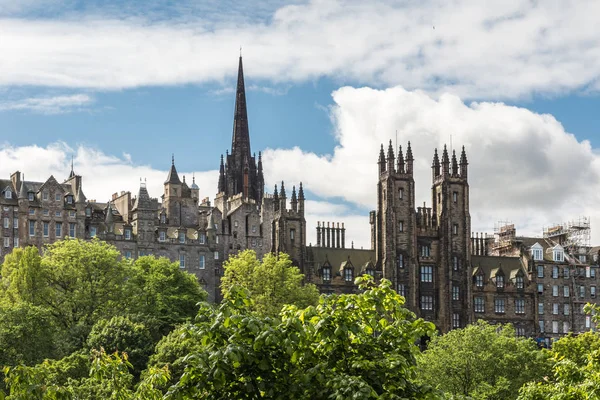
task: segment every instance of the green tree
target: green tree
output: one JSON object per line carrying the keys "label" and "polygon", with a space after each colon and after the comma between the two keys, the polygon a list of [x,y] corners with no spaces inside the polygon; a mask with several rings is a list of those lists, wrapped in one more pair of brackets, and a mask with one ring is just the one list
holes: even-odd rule
{"label": "green tree", "polygon": [[199,350],[194,350],[181,360],[185,371],[167,393],[166,398],[245,399],[255,398],[294,399],[370,399],[433,398],[431,391],[414,383],[416,363],[415,354],[419,351],[415,344],[422,336],[431,334],[434,325],[415,318],[414,314],[403,308],[404,299],[392,290],[387,280],[379,286],[370,286],[371,277],[357,279],[364,292],[357,295],[340,295],[322,296],[318,305],[300,309],[295,306],[286,306],[278,319],[253,313],[253,298],[248,298],[248,290],[235,286],[230,288],[229,295],[218,309],[202,308],[194,324],[189,324],[182,335],[186,340],[200,345]]}
{"label": "green tree", "polygon": [[434,336],[430,342],[426,351],[418,357],[419,373],[420,381],[435,387],[450,395],[486,399],[516,399],[519,388],[526,382],[541,378],[550,371],[547,354],[540,351],[532,340],[516,337],[514,328],[510,325],[492,325],[483,321],[479,321],[462,329],[453,330],[443,336]]}
{"label": "green tree", "polygon": [[48,273],[47,269],[42,267],[41,262],[41,257],[36,247],[31,246],[24,248],[16,248],[10,253],[6,255],[1,271],[2,281],[2,289],[0,293],[2,300],[9,303],[26,302],[35,305],[41,305],[45,304],[45,300],[49,289],[47,284],[48,280]]}
{"label": "green tree", "polygon": [[234,257],[230,257],[224,264],[224,275],[221,281],[221,288],[223,293],[227,294],[233,286],[239,286],[247,288],[253,301],[252,310],[262,315],[277,316],[285,304],[292,304],[302,308],[312,305],[316,305],[319,297],[318,289],[312,284],[303,285],[304,276],[300,272],[298,268],[292,265],[292,261],[286,253],[279,253],[278,255],[268,254],[264,256],[262,262],[258,260],[254,251],[250,250],[244,250]]}

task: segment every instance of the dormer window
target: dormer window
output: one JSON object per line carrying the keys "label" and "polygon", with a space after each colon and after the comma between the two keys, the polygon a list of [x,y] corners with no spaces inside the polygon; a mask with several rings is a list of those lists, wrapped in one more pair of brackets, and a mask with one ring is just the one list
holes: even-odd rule
{"label": "dormer window", "polygon": [[482,288],[484,285],[484,279],[483,275],[476,275],[475,279],[475,283],[478,288]]}
{"label": "dormer window", "polygon": [[553,252],[553,260],[559,262],[563,262],[564,260],[564,251],[561,249],[554,249]]}
{"label": "dormer window", "polygon": [[523,289],[524,287],[524,280],[523,276],[517,276],[515,280],[515,284],[517,289]]}
{"label": "dormer window", "polygon": [[531,248],[531,255],[534,261],[542,261],[543,259],[543,248],[539,243],[535,243]]}
{"label": "dormer window", "polygon": [[34,201],[34,193],[32,192],[28,192],[28,201]]}
{"label": "dormer window", "polygon": [[324,266],[322,269],[322,273],[323,281],[324,281],[328,282],[331,281],[331,267],[329,266]]}
{"label": "dormer window", "polygon": [[126,240],[130,240],[131,238],[131,230],[127,229],[125,229],[124,234]]}
{"label": "dormer window", "polygon": [[11,199],[12,197],[12,191],[9,189],[8,188],[5,192],[5,198],[7,199]]}
{"label": "dormer window", "polygon": [[344,271],[344,280],[347,282],[352,282],[353,280],[353,270],[350,268],[345,268]]}
{"label": "dormer window", "polygon": [[503,289],[504,287],[504,276],[502,275],[497,275],[496,278],[496,287],[499,289]]}
{"label": "dormer window", "polygon": [[372,277],[376,276],[375,275],[375,271],[371,268],[367,268],[366,270],[366,274]]}
{"label": "dormer window", "polygon": [[185,243],[185,234],[184,232],[180,232],[179,235],[179,243]]}
{"label": "dormer window", "polygon": [[165,214],[161,214],[160,221],[163,224],[167,223],[166,222],[166,218]]}
{"label": "dormer window", "polygon": [[73,197],[72,195],[68,195],[67,198],[67,202],[68,204],[72,204],[73,202]]}

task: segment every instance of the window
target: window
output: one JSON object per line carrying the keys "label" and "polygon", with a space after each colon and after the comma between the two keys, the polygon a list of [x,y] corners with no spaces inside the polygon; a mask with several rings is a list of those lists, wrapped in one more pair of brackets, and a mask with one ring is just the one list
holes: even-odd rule
{"label": "window", "polygon": [[76,224],[74,223],[69,223],[69,235],[72,239],[73,238],[76,236]]}
{"label": "window", "polygon": [[130,240],[131,238],[131,230],[129,229],[125,229],[124,232],[124,236],[126,240]]}
{"label": "window", "polygon": [[219,259],[219,253],[220,252],[216,251],[214,253],[214,259],[217,260]]}
{"label": "window", "polygon": [[538,282],[537,287],[538,294],[543,294],[544,288],[543,284],[539,283]]}
{"label": "window", "polygon": [[234,222],[234,228],[237,228],[238,226],[238,222],[236,219]]}
{"label": "window", "polygon": [[521,337],[525,336],[525,328],[521,327],[516,327],[516,336]]}
{"label": "window", "polygon": [[503,289],[504,287],[504,276],[502,275],[497,275],[496,278],[496,287],[499,289]]}
{"label": "window", "polygon": [[545,321],[541,320],[539,322],[539,329],[541,333],[544,333],[544,322]]}
{"label": "window", "polygon": [[558,278],[559,274],[559,267],[557,266],[553,266],[552,271],[552,278],[554,278],[554,279]]}
{"label": "window", "polygon": [[476,283],[475,281],[477,287],[482,288],[484,284],[484,279],[483,275],[476,275],[475,279]]}
{"label": "window", "polygon": [[569,286],[563,286],[563,297],[569,297],[570,295],[570,293]]}
{"label": "window", "polygon": [[433,296],[429,296],[425,295],[427,296],[421,296],[421,310],[433,310]]}
{"label": "window", "polygon": [[90,209],[89,207],[85,209],[85,215],[88,217],[92,216],[91,215],[91,207]]}
{"label": "window", "polygon": [[217,236],[219,235],[215,236],[215,243],[218,244],[219,242],[219,236]]}
{"label": "window", "polygon": [[454,285],[452,287],[452,300],[459,300],[460,295],[459,290],[460,292],[460,288],[458,286]]}
{"label": "window", "polygon": [[563,270],[563,277],[567,279],[569,278],[569,268],[567,267],[566,266]]}
{"label": "window", "polygon": [[518,289],[523,289],[524,287],[524,280],[523,276],[517,276],[515,280],[517,290]]}
{"label": "window", "polygon": [[597,297],[596,296],[596,287],[594,286],[590,286],[590,296],[593,298]]}
{"label": "window", "polygon": [[48,193],[47,191],[43,191],[42,195],[42,199],[45,201],[49,200],[48,199]]}
{"label": "window", "polygon": [[95,237],[97,233],[97,228],[93,226],[91,227],[90,228],[90,237]]}
{"label": "window", "polygon": [[252,233],[256,233],[257,230],[256,225],[252,225]]}
{"label": "window", "polygon": [[457,203],[458,197],[458,192],[454,191],[452,194],[452,198],[454,203]]}
{"label": "window", "polygon": [[201,254],[199,257],[199,269],[205,269],[205,255]]}
{"label": "window", "polygon": [[290,240],[293,241],[295,240],[295,229],[290,229]]}
{"label": "window", "polygon": [[13,247],[19,247],[19,239],[20,238],[16,237],[14,239]]}
{"label": "window", "polygon": [[563,311],[564,315],[570,315],[570,305],[568,304],[564,304],[563,307],[564,308]]}
{"label": "window", "polygon": [[29,215],[35,215],[35,209],[31,208],[29,210]]}
{"label": "window", "polygon": [[166,218],[165,214],[161,214],[160,219],[160,223],[162,223],[162,224],[166,223]]}
{"label": "window", "polygon": [[72,195],[68,195],[67,198],[67,202],[68,204],[72,204],[73,202],[73,197]]}
{"label": "window", "polygon": [[10,247],[10,238],[8,237],[4,237],[4,247],[6,248]]}
{"label": "window", "polygon": [[538,304],[538,315],[543,315],[544,313],[544,304],[545,303],[541,302],[539,303]]}
{"label": "window", "polygon": [[132,255],[131,251],[126,251],[125,254],[125,258],[127,259],[131,259]]}
{"label": "window", "polygon": [[55,222],[55,234],[56,238],[60,238],[62,235],[62,223],[60,222]]}
{"label": "window", "polygon": [[49,223],[47,222],[43,222],[43,235],[44,237],[48,237],[49,235]]}
{"label": "window", "polygon": [[591,278],[595,278],[596,276],[596,271],[594,267],[590,267],[590,276]]}
{"label": "window", "polygon": [[585,286],[580,286],[579,289],[579,294],[580,298],[586,297],[585,296]]}
{"label": "window", "polygon": [[552,310],[552,314],[557,315],[558,315],[559,311],[559,304],[557,303],[553,303],[552,306],[553,306]]}
{"label": "window", "polygon": [[201,244],[205,244],[206,242],[206,235],[205,233],[201,233],[199,236],[199,243]]}
{"label": "window", "polygon": [[178,236],[179,242],[180,243],[185,243],[185,233],[183,232],[179,232]]}
{"label": "window", "polygon": [[43,215],[46,216],[50,215],[49,214],[49,210],[45,209],[43,211]]}
{"label": "window", "polygon": [[585,263],[586,261],[586,256],[584,255],[579,255],[578,258],[580,262]]}
{"label": "window", "polygon": [[475,297],[474,302],[474,311],[477,313],[484,313],[485,311],[485,299],[482,297]]}
{"label": "window", "polygon": [[402,284],[398,284],[398,294],[399,294],[404,297],[406,297],[406,285]]}
{"label": "window", "polygon": [[459,261],[458,256],[453,256],[452,259],[452,266],[454,271],[457,271],[459,267]]}
{"label": "window", "polygon": [[56,193],[55,196],[55,201],[57,202],[61,201],[61,195],[60,193]]}
{"label": "window", "polygon": [[18,218],[14,217],[16,218],[13,218],[13,228],[16,229],[19,227],[19,222]]}
{"label": "window", "polygon": [[74,211],[69,211],[69,217],[74,217],[76,216],[76,212]]}
{"label": "window", "polygon": [[29,221],[29,235],[31,236],[35,236],[35,221]]}
{"label": "window", "polygon": [[590,317],[589,315],[585,317],[585,326],[586,328],[590,328],[591,326],[591,315]]}
{"label": "window", "polygon": [[7,199],[11,199],[12,197],[12,191],[9,189],[8,188],[5,192],[5,198]]}
{"label": "window", "polygon": [[[533,260],[539,261],[543,260],[543,250],[541,249],[540,249],[535,248],[531,249],[531,252]],[[542,275],[541,277],[543,277]],[[542,267],[543,269],[543,266]]]}
{"label": "window", "polygon": [[331,267],[329,266],[324,266],[322,270],[323,280],[329,282],[327,281],[331,281]]}
{"label": "window", "polygon": [[559,333],[558,328],[558,321],[552,321],[552,333]]}
{"label": "window", "polygon": [[421,276],[421,282],[432,282],[433,280],[433,267],[431,266],[421,266],[420,270]]}
{"label": "window", "polygon": [[452,326],[454,328],[460,328],[460,315],[457,313],[453,313],[453,317]]}
{"label": "window", "polygon": [[494,304],[495,313],[505,313],[505,299],[497,299],[499,298],[495,299]]}
{"label": "window", "polygon": [[185,254],[180,254],[179,257],[179,267],[181,268],[185,268]]}
{"label": "window", "polygon": [[456,235],[458,234],[458,224],[453,224],[453,234]]}
{"label": "window", "polygon": [[430,245],[421,245],[420,253],[421,257],[430,257],[430,252],[431,250]]}
{"label": "window", "polygon": [[398,230],[399,232],[403,232],[404,231],[403,226],[403,221],[398,221]]}
{"label": "window", "polygon": [[564,255],[563,250],[559,249],[555,249],[554,251],[553,249],[553,260],[556,261],[560,262],[564,261]]}
{"label": "window", "polygon": [[563,324],[563,333],[567,334],[570,330],[570,326],[568,322],[566,321],[564,321]]}
{"label": "window", "polygon": [[404,192],[403,188],[400,188],[398,192],[399,193],[398,197],[401,201],[403,198],[403,190]]}
{"label": "window", "polygon": [[4,217],[3,222],[3,227],[5,228],[9,228],[9,219],[8,217]]}
{"label": "window", "polygon": [[28,199],[29,201],[33,201],[34,199],[34,193],[32,192],[28,192]]}
{"label": "window", "polygon": [[401,269],[404,268],[404,259],[403,254],[398,254],[397,259],[397,267]]}
{"label": "window", "polygon": [[524,314],[525,312],[525,300],[523,299],[515,299],[515,313],[518,314]]}
{"label": "window", "polygon": [[374,269],[370,268],[367,268],[366,270],[366,274],[372,277],[375,277],[375,273]]}
{"label": "window", "polygon": [[346,282],[352,282],[353,280],[353,270],[350,268],[345,268],[344,271],[344,278]]}
{"label": "window", "polygon": [[164,231],[160,231],[159,234],[159,241],[164,242],[166,239],[166,232]]}
{"label": "window", "polygon": [[552,289],[552,293],[554,297],[558,297],[559,295],[559,289],[558,285],[553,285]]}
{"label": "window", "polygon": [[61,211],[56,211],[55,213],[55,217],[61,217]]}
{"label": "window", "polygon": [[540,278],[544,278],[544,266],[542,265],[538,265],[537,268],[537,277]]}

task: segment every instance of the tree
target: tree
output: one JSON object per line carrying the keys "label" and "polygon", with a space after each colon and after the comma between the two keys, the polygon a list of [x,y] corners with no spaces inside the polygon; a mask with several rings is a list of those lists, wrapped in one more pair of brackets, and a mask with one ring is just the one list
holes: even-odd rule
{"label": "tree", "polygon": [[341,295],[321,296],[318,305],[301,309],[292,305],[284,307],[279,319],[254,313],[253,299],[248,297],[248,290],[235,285],[230,288],[229,295],[218,309],[202,308],[195,324],[189,324],[183,335],[187,341],[200,344],[200,348],[193,351],[181,360],[185,371],[168,392],[165,398],[245,399],[265,397],[275,399],[308,399],[331,398],[336,399],[407,398],[416,399],[433,397],[431,391],[414,383],[418,338],[432,333],[433,325],[415,317],[412,313],[403,308],[404,299],[390,288],[390,282],[385,281],[379,286],[372,286],[372,277],[357,279],[364,292],[356,295]]}
{"label": "tree", "polygon": [[0,290],[1,298],[5,301],[12,303],[25,302],[35,305],[43,305],[48,292],[48,272],[41,264],[41,257],[36,247],[31,246],[24,248],[16,248],[10,253],[6,255],[1,271],[2,281],[2,290]]}
{"label": "tree", "polygon": [[317,304],[319,293],[315,285],[311,284],[303,285],[304,276],[300,272],[298,268],[293,265],[288,255],[284,253],[275,254],[268,254],[264,256],[262,262],[257,259],[254,250],[244,250],[234,257],[230,257],[224,264],[224,275],[221,281],[221,290],[226,296],[233,286],[239,286],[247,288],[253,301],[253,310],[263,315],[277,316],[285,304],[294,304],[301,308]]}
{"label": "tree", "polygon": [[492,325],[483,321],[479,321],[462,329],[453,330],[442,336],[434,336],[430,342],[426,351],[418,357],[419,373],[420,381],[433,386],[451,395],[490,399],[516,399],[519,388],[526,382],[543,377],[549,370],[549,364],[546,353],[539,351],[533,340],[516,337],[514,328],[510,325]]}

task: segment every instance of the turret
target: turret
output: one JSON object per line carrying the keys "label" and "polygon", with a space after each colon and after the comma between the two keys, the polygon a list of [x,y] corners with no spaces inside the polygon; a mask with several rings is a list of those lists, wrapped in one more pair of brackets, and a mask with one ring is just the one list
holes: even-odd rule
{"label": "turret", "polygon": [[435,181],[436,177],[440,175],[440,162],[439,160],[437,148],[435,148],[434,153],[432,165],[432,181]]}
{"label": "turret", "polygon": [[246,157],[244,160],[243,181],[243,195],[244,199],[247,199],[249,195],[249,167],[248,160]]}
{"label": "turret", "polygon": [[165,197],[169,197],[176,196],[174,197],[181,195],[180,191],[182,182],[181,182],[174,164],[174,155],[172,155],[172,164],[167,178],[164,183],[165,189]]}
{"label": "turret", "polygon": [[444,148],[442,158],[442,173],[445,177],[449,174],[449,170],[450,164],[449,157],[446,145],[444,145]]}
{"label": "turret", "polygon": [[284,183],[282,180],[281,184],[280,197],[280,209],[283,213],[286,210],[287,204],[286,192],[285,191]]}
{"label": "turret", "polygon": [[460,160],[460,175],[462,178],[467,179],[467,169],[468,163],[465,151],[465,147],[463,145]]}
{"label": "turret", "polygon": [[392,141],[390,139],[389,143],[387,155],[387,170],[391,173],[395,172],[394,171],[395,165],[395,158],[392,145]]}
{"label": "turret", "polygon": [[279,209],[279,195],[278,193],[277,184],[275,184],[273,198],[274,211],[280,210]]}
{"label": "turret", "polygon": [[409,141],[407,146],[406,161],[406,173],[412,175],[413,173],[413,166],[414,160],[411,147],[410,141]]}
{"label": "turret", "polygon": [[259,200],[262,200],[263,195],[264,191],[264,177],[263,173],[262,156],[261,152],[259,150],[257,169],[257,184],[258,196]]}
{"label": "turret", "polygon": [[199,200],[199,188],[197,184],[195,182],[195,176],[193,173],[193,182],[190,188],[191,190],[191,195],[193,199]]}
{"label": "turret", "polygon": [[223,156],[221,153],[220,167],[219,172],[218,189],[218,193],[223,193],[226,191],[225,186],[225,169]]}
{"label": "turret", "polygon": [[294,184],[291,197],[291,208],[293,212],[297,212],[298,210],[298,203],[295,186]]}
{"label": "turret", "polygon": [[305,199],[302,182],[300,182],[298,196],[298,213],[302,216],[304,216],[305,204]]}
{"label": "turret", "polygon": [[405,172],[405,164],[402,150],[402,146],[400,144],[398,152],[397,168],[397,172],[401,174],[404,174]]}
{"label": "turret", "polygon": [[378,163],[379,166],[379,170],[380,174],[386,171],[385,154],[384,155],[383,143],[381,146]]}
{"label": "turret", "polygon": [[456,153],[453,149],[452,160],[452,176],[454,177],[458,177],[459,173],[458,163],[457,160]]}

